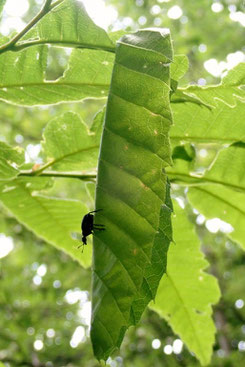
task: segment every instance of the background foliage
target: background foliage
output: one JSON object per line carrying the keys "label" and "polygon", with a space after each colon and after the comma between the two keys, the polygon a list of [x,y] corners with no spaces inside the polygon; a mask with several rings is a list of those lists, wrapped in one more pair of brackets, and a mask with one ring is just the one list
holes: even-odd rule
{"label": "background foliage", "polygon": [[[93,356],[89,339],[90,271],[82,268],[67,255],[46,244],[49,240],[56,246],[61,247],[87,267],[90,261],[91,246],[87,247],[83,255],[77,253],[76,248],[69,245],[59,224],[61,218],[70,231],[79,231],[81,217],[89,209],[93,208],[93,184],[86,185],[83,181],[75,180],[70,177],[40,180],[26,188],[27,177],[21,177],[12,206],[15,216],[25,215],[27,228],[18,223],[5,207],[1,207],[0,229],[14,244],[14,250],[1,260],[1,306],[0,359],[7,365],[35,366],[80,365],[99,366]],[[223,296],[214,310],[214,319],[218,330],[211,366],[242,365],[244,361],[245,339],[244,287],[243,276],[244,253],[234,241],[244,245],[244,191],[243,144],[235,142],[244,139],[244,124],[240,116],[244,110],[242,99],[232,97],[239,94],[236,81],[245,74],[239,69],[235,75],[223,81],[227,88],[223,88],[220,97],[226,104],[219,100],[214,101],[212,91],[206,90],[202,93],[194,86],[174,97],[172,106],[176,120],[182,125],[192,116],[201,116],[200,125],[204,126],[203,131],[195,131],[195,125],[191,124],[180,132],[178,124],[170,131],[175,165],[168,173],[173,182],[174,197],[185,204],[185,216],[181,216],[182,210],[176,206],[176,223],[183,232],[187,232],[186,214],[197,231],[205,255],[210,264],[208,272],[216,276]],[[151,26],[170,27],[176,55],[182,53],[188,56],[190,67],[181,82],[183,86],[189,83],[218,83],[220,78],[210,75],[203,66],[203,62],[211,58],[228,61],[227,55],[244,51],[244,27],[231,19],[230,13],[245,11],[243,2],[218,2],[224,8],[219,12],[212,11],[212,1],[185,2],[181,1],[127,1],[121,2],[110,0],[106,5],[113,5],[118,12],[117,20],[111,27],[119,26],[129,30]],[[0,139],[12,146],[18,145],[25,149],[26,172],[35,164],[37,171],[43,162],[52,163],[52,168],[61,172],[68,162],[74,175],[78,169],[77,162],[84,161],[84,170],[90,167],[96,168],[102,113],[93,118],[104,105],[106,100],[90,100],[78,103],[26,108],[1,102]],[[85,95],[101,97],[101,91],[107,94],[114,54],[93,51],[94,59],[87,50],[83,50],[84,64],[79,63],[79,52],[74,51],[69,61],[76,69],[67,66],[68,54],[59,48],[37,50],[35,47],[24,50],[40,60],[40,73],[37,77],[36,83],[43,83],[42,63],[48,57],[48,64],[45,79],[49,81],[39,96],[37,87],[28,85],[32,65],[26,65],[23,75],[14,75],[11,66],[16,62],[16,53],[6,55],[2,65],[8,65],[9,69],[3,75],[10,84],[0,97],[8,94],[10,101],[17,102],[27,94],[23,104],[44,103],[48,91],[54,95],[52,102],[57,102],[56,93],[68,94],[64,83],[75,81],[84,85],[84,89],[74,86],[73,99],[81,98]],[[112,366],[200,365],[186,347],[179,351],[181,332],[172,320],[171,330],[167,323],[149,308],[139,325],[127,333],[120,352],[106,362]],[[207,170],[202,178],[207,185],[194,187],[189,190],[188,197],[195,210],[190,206],[181,183],[186,174],[186,184],[196,182],[197,178],[189,176],[190,168],[197,171],[208,167],[219,150],[231,143],[237,144],[222,151],[214,165]],[[72,111],[75,131],[69,131],[71,138],[79,131],[81,135],[75,145],[72,141],[67,146],[52,145],[55,136],[62,138],[62,127],[66,122],[68,111]],[[208,218],[217,217],[234,225],[235,231],[227,235],[221,225],[220,231],[213,230],[204,215]],[[40,10],[40,1],[29,1],[29,9],[22,17],[26,23]],[[93,79],[93,87],[86,85],[91,78],[86,67],[97,68],[92,63],[95,59],[101,61],[98,79]],[[182,262],[180,245],[182,238],[175,237],[176,245],[172,245],[170,256],[176,251],[174,259],[178,261],[176,268],[181,271],[178,264]],[[177,19],[168,18],[168,12],[175,4],[182,8],[183,15]],[[41,227],[42,217],[49,211],[57,219],[48,227]],[[33,202],[38,203],[40,212],[36,218],[29,218],[27,210]],[[0,165],[8,178],[18,175],[15,167]],[[11,151],[13,160],[20,165],[24,158],[24,151]],[[219,176],[227,186],[218,189],[208,184]],[[170,300],[159,313],[169,319],[172,311]],[[169,295],[170,278],[178,275],[174,271],[161,285]],[[205,364],[210,346],[201,346],[206,356],[200,357],[200,351],[192,349]],[[58,212],[52,200],[46,200],[47,195],[62,199]],[[103,48],[113,47],[105,34],[99,41]],[[86,141],[87,147],[93,154],[80,151],[79,143],[82,139]],[[195,250],[202,269],[207,266],[197,246]],[[197,339],[205,343],[204,329],[199,327]],[[181,98],[195,98],[196,103],[178,103]],[[193,240],[184,244],[185,248],[199,242],[192,232]],[[213,283],[216,293],[208,303],[214,303],[217,299],[217,286]],[[39,237],[34,236],[28,229],[28,221],[32,219],[31,228]],[[62,75],[65,69],[65,74],[55,86],[51,82]],[[75,332],[81,336],[81,343],[76,344]],[[3,188],[10,194],[12,183]],[[200,282],[192,286],[201,292]],[[70,205],[67,199],[73,198],[78,200]],[[239,190],[231,193],[231,184]],[[81,37],[92,32],[88,33],[81,29]],[[78,35],[71,31],[69,39]],[[212,129],[208,128],[210,121],[214,121]],[[86,43],[86,39],[80,37],[79,42]],[[95,173],[92,169],[89,179],[93,178]],[[40,140],[44,149],[40,154]],[[60,158],[68,156],[67,163]],[[25,89],[20,91],[16,82]],[[41,195],[35,192],[42,187]],[[172,171],[177,167],[179,175]],[[206,279],[214,279],[205,273]],[[217,108],[211,113],[210,106]],[[72,146],[73,152],[65,150]],[[237,106],[232,111],[229,105]],[[3,13],[2,23],[7,16]],[[178,148],[183,139],[185,144]],[[232,117],[233,128],[229,125]],[[45,28],[42,33],[45,39]]]}

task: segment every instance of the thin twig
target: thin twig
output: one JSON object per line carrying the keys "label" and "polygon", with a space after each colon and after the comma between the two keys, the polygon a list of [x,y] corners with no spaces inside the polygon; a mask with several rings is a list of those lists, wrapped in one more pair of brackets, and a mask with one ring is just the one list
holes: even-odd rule
{"label": "thin twig", "polygon": [[8,42],[0,47],[0,53],[6,52],[7,51],[13,49],[15,45],[31,28],[44,16],[52,9],[61,3],[64,0],[60,0],[56,1],[52,6],[51,4],[52,0],[46,0],[42,8],[38,14],[28,23],[24,29],[15,36]]}

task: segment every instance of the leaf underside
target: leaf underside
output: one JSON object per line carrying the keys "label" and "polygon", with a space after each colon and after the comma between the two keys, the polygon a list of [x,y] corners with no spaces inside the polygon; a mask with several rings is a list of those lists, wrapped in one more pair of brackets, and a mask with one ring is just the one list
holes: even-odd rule
{"label": "leaf underside", "polygon": [[129,326],[137,323],[150,300],[154,299],[159,282],[166,268],[166,256],[169,244],[172,238],[170,217],[172,209],[168,183],[164,168],[171,163],[168,133],[172,120],[169,100],[170,86],[169,66],[172,59],[172,47],[169,33],[162,30],[144,30],[123,37],[118,43],[107,107],[105,123],[100,154],[96,192],[96,208],[103,210],[95,214],[95,222],[105,224],[106,231],[95,233],[93,251],[93,271],[92,318],[91,337],[95,354],[98,359],[106,359],[121,343],[126,330]]}

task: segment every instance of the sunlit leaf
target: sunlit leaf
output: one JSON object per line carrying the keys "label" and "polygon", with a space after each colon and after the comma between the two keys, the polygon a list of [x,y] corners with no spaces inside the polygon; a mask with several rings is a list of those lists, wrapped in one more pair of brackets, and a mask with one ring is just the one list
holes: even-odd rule
{"label": "sunlit leaf", "polygon": [[190,187],[188,191],[188,198],[193,206],[208,219],[219,218],[225,222],[229,223],[234,228],[227,227],[226,235],[240,244],[245,250],[245,197],[244,193],[238,192],[222,186],[220,185],[203,185],[205,186]]}
{"label": "sunlit leaf", "polygon": [[71,47],[97,48],[112,51],[114,52],[115,47],[107,34],[103,29],[99,27],[91,20],[86,11],[84,5],[80,2],[72,0],[64,0],[50,11],[28,32],[21,39],[17,44],[17,47],[29,44],[54,44]]}
{"label": "sunlit leaf", "polygon": [[[95,170],[97,166],[98,157],[101,134],[100,132],[102,125],[101,120],[104,116],[103,113],[97,116],[96,122],[94,123],[93,128],[95,132],[90,132],[85,124],[77,114],[70,112],[68,112],[63,115],[56,117],[48,123],[44,131],[42,144],[44,152],[47,157],[48,162],[48,166],[55,170],[70,171]],[[96,133],[97,128],[100,130]]]}
{"label": "sunlit leaf", "polygon": [[0,141],[0,180],[8,180],[13,178],[17,176],[19,172],[18,167],[20,165],[24,163],[24,151],[22,148],[18,147],[13,148],[8,145],[5,143]]}
{"label": "sunlit leaf", "polygon": [[118,46],[106,114],[99,164],[96,194],[96,209],[104,209],[95,215],[95,221],[105,225],[106,230],[94,234],[93,279],[93,303],[91,336],[95,354],[98,359],[106,359],[121,343],[127,327],[138,322],[149,301],[155,297],[158,284],[166,267],[166,255],[171,238],[171,204],[166,174],[163,168],[171,163],[168,133],[172,120],[169,100],[170,88],[169,64],[173,58],[169,32],[144,30],[121,38]]}
{"label": "sunlit leaf", "polygon": [[179,91],[180,92],[179,96],[184,95],[200,99],[204,103],[209,106],[215,107],[217,102],[221,101],[231,107],[236,106],[238,100],[242,100],[244,103],[245,97],[245,63],[241,63],[229,71],[227,75],[223,78],[222,83],[216,86],[206,86],[202,87],[198,86],[190,86],[186,88]]}
{"label": "sunlit leaf", "polygon": [[200,249],[199,241],[193,229],[193,225],[188,221],[185,211],[177,205],[174,206],[175,215],[173,219],[173,228],[175,244],[170,247],[168,254],[168,262],[166,275],[161,280],[155,302],[150,307],[156,311],[161,316],[167,320],[174,332],[180,336],[182,340],[200,361],[202,365],[206,365],[210,362],[215,336],[215,327],[212,318],[212,310],[211,305],[218,302],[220,294],[219,288],[216,279],[203,271],[208,265]]}
{"label": "sunlit leaf", "polygon": [[171,141],[174,143],[179,143],[184,141],[188,141],[196,143],[212,143],[223,144],[232,143],[240,140],[245,139],[245,126],[243,118],[245,111],[245,101],[237,100],[235,107],[231,107],[225,104],[221,101],[217,101],[215,106],[211,109],[199,104],[191,102],[179,103],[172,102],[171,106],[173,111],[175,124],[170,131]]}
{"label": "sunlit leaf", "polygon": [[91,246],[87,246],[85,251],[82,254],[80,250],[76,248],[82,243],[72,239],[72,232],[80,232],[81,220],[88,210],[81,202],[74,200],[63,199],[44,196],[40,195],[36,190],[41,188],[46,183],[44,178],[19,178],[14,180],[9,183],[0,183],[0,199],[6,208],[15,216],[17,220],[38,236],[59,249],[65,252],[78,261],[84,266],[89,266],[91,261]]}
{"label": "sunlit leaf", "polygon": [[9,51],[0,55],[0,68],[2,71],[0,78],[0,99],[7,102],[24,105],[45,105],[71,101],[78,101],[90,97],[94,97],[101,98],[105,97],[109,88],[112,66],[114,55],[103,51],[74,49],[70,57],[68,65],[62,77],[55,81],[51,80],[46,80],[47,58],[48,46],[34,46],[18,52],[13,52]]}
{"label": "sunlit leaf", "polygon": [[204,185],[208,184],[221,185],[227,188],[240,191],[244,193],[245,191],[245,172],[244,168],[245,154],[245,143],[238,142],[220,151],[216,159],[209,169],[201,173],[193,170],[193,164],[184,159],[175,159],[173,167],[167,167],[168,175],[172,182],[187,185]]}

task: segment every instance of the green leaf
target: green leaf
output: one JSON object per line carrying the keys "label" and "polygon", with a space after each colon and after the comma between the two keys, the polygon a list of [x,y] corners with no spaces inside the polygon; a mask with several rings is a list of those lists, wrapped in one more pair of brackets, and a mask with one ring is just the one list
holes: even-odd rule
{"label": "green leaf", "polygon": [[244,103],[245,97],[245,63],[239,63],[234,69],[230,70],[228,74],[223,79],[221,84],[216,86],[209,86],[205,87],[195,86],[190,86],[185,89],[180,89],[180,95],[185,95],[191,97],[197,98],[208,106],[215,107],[218,102],[221,101],[231,107],[236,106],[238,100],[242,100]]}
{"label": "green leaf", "polygon": [[175,55],[173,61],[170,65],[170,71],[171,79],[175,81],[177,81],[183,77],[187,71],[188,70],[189,64],[187,56],[183,55]]}
{"label": "green leaf", "polygon": [[193,163],[183,159],[175,159],[173,167],[168,167],[167,169],[168,175],[171,181],[179,184],[190,185],[204,185],[208,184],[221,185],[229,189],[245,192],[245,173],[244,169],[245,155],[245,143],[239,142],[227,148],[222,149],[217,156],[217,157],[213,164],[204,173],[200,173],[193,170]]}
{"label": "green leaf", "polygon": [[17,176],[19,172],[18,167],[19,166],[24,163],[24,151],[22,148],[18,147],[13,148],[8,145],[5,143],[0,141],[0,180],[8,180],[12,179]]}
{"label": "green leaf", "polygon": [[95,171],[97,166],[100,140],[101,136],[100,131],[102,125],[100,120],[104,117],[103,113],[98,115],[93,127],[95,133],[89,131],[86,125],[81,119],[79,115],[71,112],[68,112],[60,116],[56,117],[49,122],[44,130],[42,146],[45,154],[48,160],[47,167],[51,166],[53,170],[70,171],[68,172],[74,171],[91,170]]}
{"label": "green leaf", "polygon": [[155,297],[158,284],[166,268],[166,255],[171,238],[171,204],[167,179],[164,169],[171,161],[168,133],[172,120],[169,100],[170,88],[170,79],[169,64],[172,59],[172,51],[170,33],[161,30],[144,30],[125,36],[119,41],[116,53],[116,58],[108,101],[99,162],[96,196],[96,209],[104,209],[95,215],[95,221],[105,225],[106,231],[95,233],[94,240],[93,263],[93,301],[91,337],[95,354],[98,359],[106,359],[121,343],[127,328],[138,321],[149,301]]}
{"label": "green leaf", "polygon": [[97,48],[114,52],[115,47],[106,32],[95,24],[93,22],[89,17],[85,9],[84,5],[80,2],[72,0],[64,0],[50,11],[28,32],[21,39],[16,45],[16,48],[20,48],[27,45],[44,44],[52,44],[71,47],[88,48],[97,49]]}
{"label": "green leaf", "polygon": [[83,204],[78,201],[54,198],[40,195],[36,190],[40,189],[48,181],[42,178],[34,178],[19,178],[14,180],[9,183],[0,183],[0,199],[4,205],[16,218],[16,219],[39,237],[70,255],[73,259],[77,260],[81,264],[86,267],[90,266],[91,260],[91,246],[87,246],[86,251],[83,253],[76,247],[82,243],[72,239],[72,232],[80,231],[81,220],[88,210]]}
{"label": "green leaf", "polygon": [[244,193],[238,192],[219,185],[204,185],[206,186],[190,187],[188,191],[188,197],[192,205],[201,213],[208,218],[213,218],[217,217],[226,222],[232,225],[233,229],[230,233],[226,233],[228,237],[237,242],[245,249],[245,197]]}
{"label": "green leaf", "polygon": [[[245,139],[245,125],[242,117],[245,111],[245,103],[239,100],[238,99],[235,107],[231,107],[225,104],[221,101],[217,101],[215,106],[211,109],[205,107],[205,106],[190,102],[178,103],[173,102],[171,105],[173,112],[175,124],[170,131],[171,141],[174,143],[178,143],[186,141],[197,143],[212,143],[223,144],[232,143],[240,140]],[[230,127],[232,123],[233,128]]]}
{"label": "green leaf", "polygon": [[47,67],[47,54],[48,50],[47,46],[34,46],[18,52],[8,52],[0,54],[0,70],[2,70],[0,78],[0,99],[6,102],[28,106],[33,105],[45,105],[71,101],[78,101],[90,97],[104,98],[108,92],[111,76],[114,55],[107,52],[75,49],[72,53],[69,60],[68,66],[62,77],[55,81],[46,80],[45,75]]}
{"label": "green leaf", "polygon": [[161,315],[160,316],[167,320],[174,332],[179,335],[188,348],[193,352],[200,361],[202,365],[207,365],[210,361],[212,353],[212,348],[215,338],[215,327],[212,318],[212,310],[211,305],[218,302],[220,295],[218,284],[214,277],[204,272],[208,264],[200,250],[199,242],[191,224],[186,217],[185,211],[177,205],[174,206],[175,215],[173,219],[173,223],[174,237],[176,244],[170,247],[168,254],[168,261],[167,272],[160,282],[159,289],[154,303],[149,306]]}

